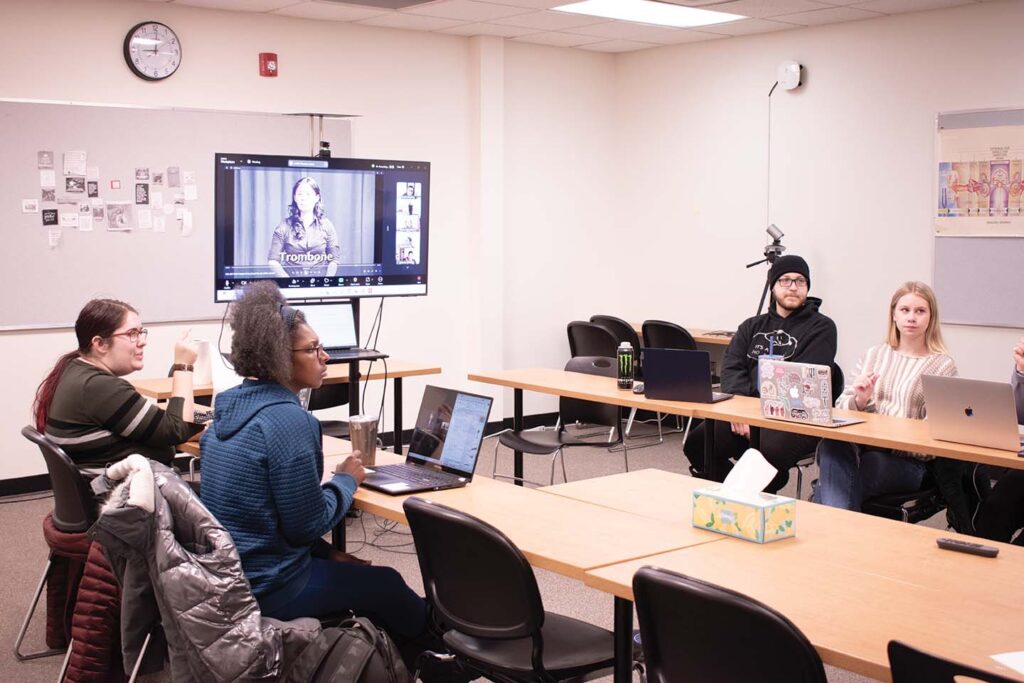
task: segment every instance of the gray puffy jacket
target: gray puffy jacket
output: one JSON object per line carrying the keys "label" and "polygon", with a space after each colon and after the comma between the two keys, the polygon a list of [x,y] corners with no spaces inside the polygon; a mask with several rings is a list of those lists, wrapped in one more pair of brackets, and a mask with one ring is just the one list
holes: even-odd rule
{"label": "gray puffy jacket", "polygon": [[277,679],[321,629],[316,619],[297,619],[287,623],[263,617],[242,570],[240,559],[229,533],[203,505],[193,491],[172,469],[135,454],[109,467],[104,475],[94,480],[93,489],[110,495],[90,534],[103,545],[122,585],[122,634],[125,669],[132,670],[147,635],[158,620],[166,636],[173,682],[269,681]]}

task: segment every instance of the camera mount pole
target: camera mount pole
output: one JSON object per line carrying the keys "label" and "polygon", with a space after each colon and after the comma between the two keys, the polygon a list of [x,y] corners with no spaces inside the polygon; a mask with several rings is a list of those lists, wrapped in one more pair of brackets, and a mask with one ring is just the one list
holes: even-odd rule
{"label": "camera mount pole", "polygon": [[785,251],[785,247],[781,243],[781,236],[773,239],[772,243],[765,246],[763,259],[754,262],[746,265],[747,269],[767,262],[769,266],[769,274],[766,274],[765,282],[755,316],[759,316],[764,306],[771,284],[768,280],[771,267],[777,258]]}

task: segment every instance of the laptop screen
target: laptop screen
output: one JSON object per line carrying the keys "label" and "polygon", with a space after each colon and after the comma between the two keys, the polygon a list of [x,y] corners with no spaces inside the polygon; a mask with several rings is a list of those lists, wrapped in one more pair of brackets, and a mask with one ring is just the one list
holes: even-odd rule
{"label": "laptop screen", "polygon": [[439,465],[445,469],[467,474],[473,474],[492,402],[491,398],[428,385],[425,391],[414,431],[409,446],[409,457],[422,462]]}
{"label": "laptop screen", "polygon": [[353,308],[351,301],[314,304],[302,304],[294,307],[302,311],[309,325],[317,334],[323,346],[328,349],[343,349],[354,348],[358,346]]}

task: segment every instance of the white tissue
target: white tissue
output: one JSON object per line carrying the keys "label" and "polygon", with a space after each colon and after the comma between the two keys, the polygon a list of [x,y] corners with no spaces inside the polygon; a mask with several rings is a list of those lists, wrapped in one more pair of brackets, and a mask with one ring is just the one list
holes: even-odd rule
{"label": "white tissue", "polygon": [[992,659],[1020,673],[1024,674],[1024,651],[1018,651],[992,655]]}
{"label": "white tissue", "polygon": [[732,470],[726,477],[719,490],[719,494],[738,500],[750,500],[757,501],[761,493],[777,474],[778,470],[768,462],[758,450],[749,448],[736,463]]}

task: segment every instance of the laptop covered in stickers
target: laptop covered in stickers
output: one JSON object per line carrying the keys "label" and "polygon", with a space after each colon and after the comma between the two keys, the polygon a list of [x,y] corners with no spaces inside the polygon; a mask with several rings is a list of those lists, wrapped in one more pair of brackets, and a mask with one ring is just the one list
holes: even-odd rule
{"label": "laptop covered in stickers", "polygon": [[761,356],[758,363],[761,412],[765,418],[819,425],[825,427],[837,427],[864,422],[857,418],[834,417],[832,413],[833,406],[831,368],[825,365],[785,361]]}

